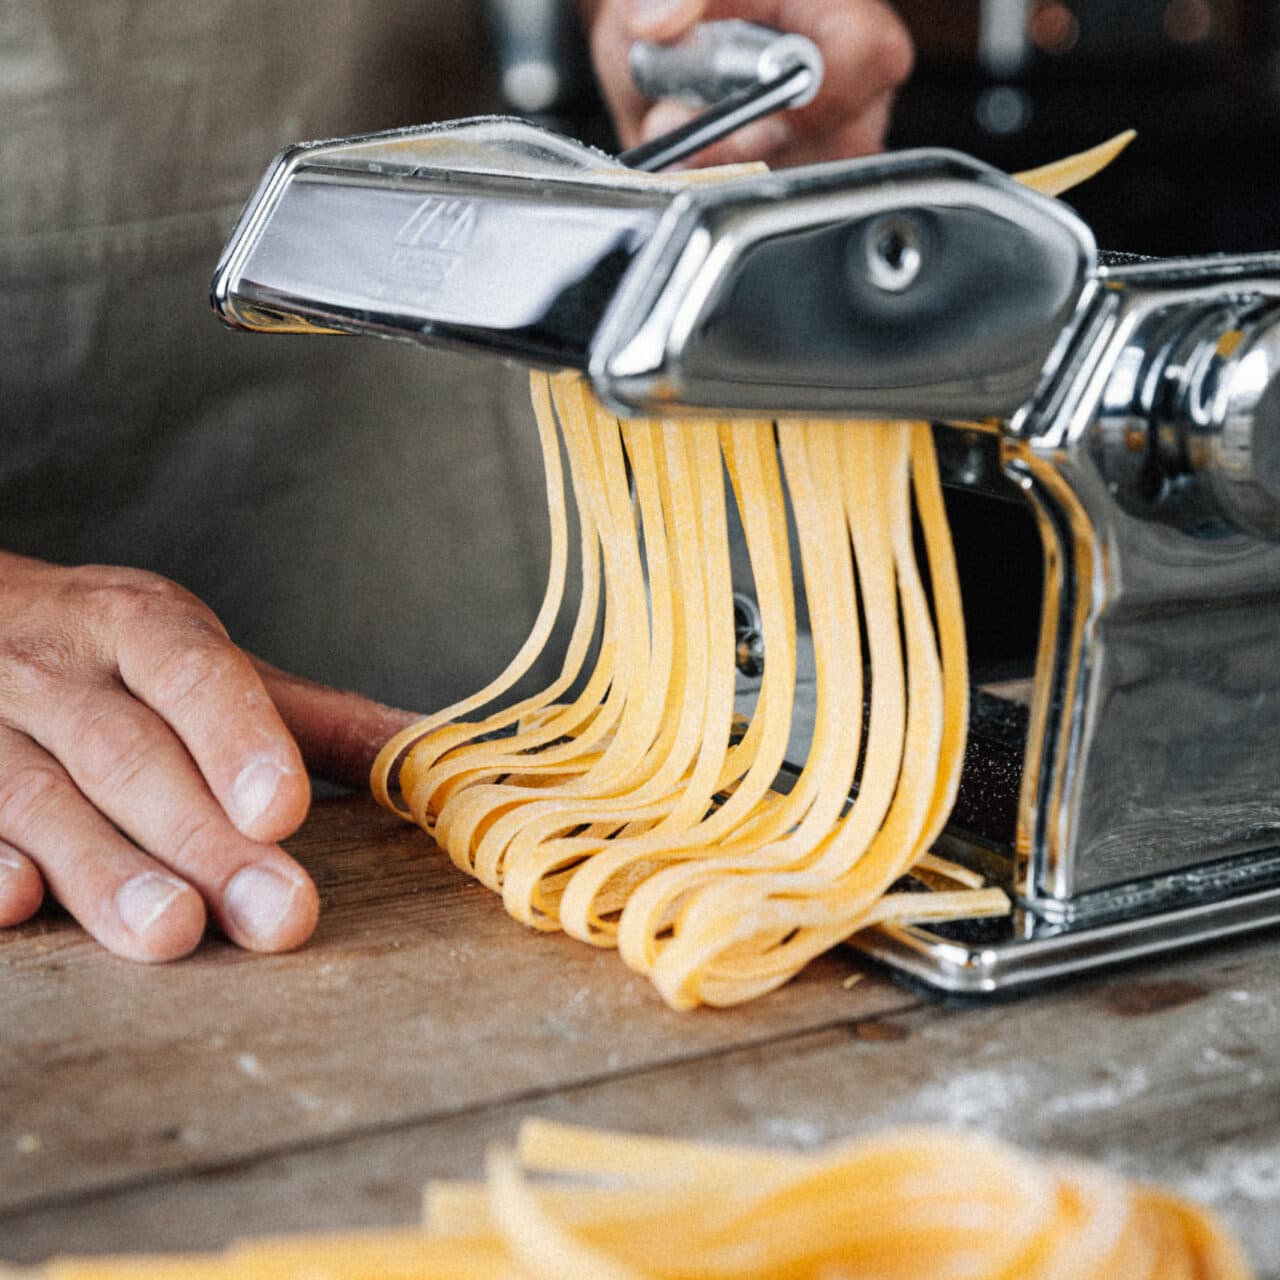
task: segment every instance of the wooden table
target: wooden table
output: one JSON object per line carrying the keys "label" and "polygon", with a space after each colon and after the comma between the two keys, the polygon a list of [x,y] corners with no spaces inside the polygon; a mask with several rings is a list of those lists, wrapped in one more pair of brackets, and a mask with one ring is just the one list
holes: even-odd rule
{"label": "wooden table", "polygon": [[1280,1277],[1280,973],[1274,932],[996,1004],[946,1004],[898,984],[847,949],[825,957],[786,989],[740,1010],[674,1014],[611,953],[522,929],[487,891],[459,875],[421,836],[360,798],[323,801],[290,847],[318,881],[325,907],[315,940],[299,954],[252,958],[215,939],[175,966],[145,968],[108,957],[56,912],[0,937],[0,1259],[35,1261],[54,1253],[213,1247],[241,1235],[414,1221],[427,1177],[477,1175],[487,1143],[510,1139],[525,1114],[655,1132],[804,1147],[902,1122],[977,1126],[1031,1147],[1093,1157],[1129,1175],[1162,1180],[1217,1207],[1242,1237],[1261,1274]]}

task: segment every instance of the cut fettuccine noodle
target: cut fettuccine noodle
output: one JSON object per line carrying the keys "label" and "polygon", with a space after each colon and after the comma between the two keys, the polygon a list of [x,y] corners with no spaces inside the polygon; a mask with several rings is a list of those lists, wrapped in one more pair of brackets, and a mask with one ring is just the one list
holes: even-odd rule
{"label": "cut fettuccine noodle", "polygon": [[[552,516],[551,573],[533,632],[508,669],[483,691],[405,730],[383,748],[371,778],[376,798],[422,826],[458,866],[497,892],[518,921],[618,949],[626,964],[648,975],[672,1007],[735,1004],[779,986],[816,955],[871,924],[978,916],[1008,911],[1006,895],[930,853],[956,796],[967,733],[968,675],[958,582],[930,427],[920,423],[798,421],[620,420],[598,403],[581,377],[534,373],[532,383]],[[759,694],[745,729],[735,714],[735,629],[726,486],[738,511],[759,608],[765,663]],[[559,675],[541,692],[504,706],[500,698],[528,672],[549,638],[564,598],[569,539],[562,451],[576,505],[583,579],[577,613]],[[797,631],[789,498],[813,643],[816,714],[807,754],[785,788],[777,784],[791,737],[796,698]],[[1081,156],[1022,176],[1029,184],[1055,192],[1101,168],[1128,140],[1125,136]],[[917,865],[921,892],[894,888]]]}
{"label": "cut fettuccine noodle", "polygon": [[[465,869],[501,895],[510,914],[537,929],[561,929],[596,945],[616,945],[627,963],[649,975],[672,1006],[734,1003],[779,985],[816,954],[871,922],[1004,912],[1008,901],[958,869],[947,892],[888,892],[928,850],[951,808],[965,742],[968,684],[958,589],[930,430],[925,426],[893,423],[620,421],[598,404],[579,377],[534,375],[534,397],[554,503],[553,572],[535,634],[541,644],[563,593],[565,521],[558,491],[561,440],[578,502],[584,581],[578,616],[560,677],[538,695],[470,719],[478,698],[408,731],[384,750],[374,784],[380,800],[394,804],[387,781],[397,760],[403,807]],[[725,476],[740,514],[760,607],[766,662],[755,709],[744,731],[734,718],[735,643]],[[796,682],[796,607],[785,494],[790,493],[814,644],[817,714],[809,755],[786,793],[776,788],[791,732]],[[528,644],[486,698],[515,682],[534,657]],[[927,570],[917,563],[912,513],[923,533]],[[933,859],[930,874],[947,876],[949,864]],[[594,667],[584,666],[598,630]]]}
{"label": "cut fettuccine noodle", "polygon": [[1126,130],[1101,144],[1061,160],[1014,175],[1017,180],[1046,195],[1057,196],[1094,176],[1109,165],[1136,137],[1135,130]]}
{"label": "cut fettuccine noodle", "polygon": [[1038,1160],[983,1136],[938,1130],[902,1130],[807,1154],[722,1146],[591,1130],[534,1120],[523,1124],[516,1151],[491,1151],[485,1183],[431,1183],[425,1192],[426,1231],[399,1230],[243,1242],[216,1256],[55,1260],[41,1273],[46,1280],[100,1280],[149,1276],[198,1280],[367,1280],[373,1276],[425,1280],[713,1280],[1007,1280],[1249,1280],[1251,1270],[1233,1239],[1213,1214],[1166,1191],[1130,1183],[1087,1164]]}

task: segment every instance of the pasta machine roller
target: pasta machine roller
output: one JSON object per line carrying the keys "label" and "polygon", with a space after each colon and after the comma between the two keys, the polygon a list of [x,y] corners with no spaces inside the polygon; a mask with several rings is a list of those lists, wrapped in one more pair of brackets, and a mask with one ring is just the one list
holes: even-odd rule
{"label": "pasta machine roller", "polygon": [[[1018,907],[1008,921],[882,928],[863,944],[920,979],[952,991],[991,991],[1280,922],[1280,255],[1115,263],[1097,252],[1090,230],[1066,207],[959,153],[918,151],[705,183],[625,172],[609,157],[514,119],[489,118],[291,148],[274,163],[240,219],[213,280],[213,305],[226,321],[246,330],[363,333],[485,351],[536,365],[583,369],[600,397],[621,412],[914,418],[934,421],[947,484],[993,511],[1017,510],[1043,574],[1033,599],[1008,604],[1032,612],[1032,638],[1016,676],[977,695],[962,790],[945,842],[947,854],[971,862],[1009,890]],[[1002,577],[1000,547],[977,572]]]}

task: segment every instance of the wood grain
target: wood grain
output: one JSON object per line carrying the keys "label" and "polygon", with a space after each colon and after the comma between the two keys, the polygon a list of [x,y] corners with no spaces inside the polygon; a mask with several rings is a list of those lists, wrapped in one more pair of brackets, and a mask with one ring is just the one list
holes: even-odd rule
{"label": "wood grain", "polygon": [[294,847],[320,881],[327,909],[315,942],[291,958],[250,958],[212,941],[188,964],[148,970],[115,963],[52,918],[0,942],[5,1107],[0,1122],[0,1257],[32,1262],[56,1252],[215,1247],[236,1236],[415,1221],[427,1177],[477,1175],[488,1144],[509,1141],[524,1114],[661,1133],[802,1148],[900,1123],[975,1126],[1045,1152],[1091,1157],[1133,1177],[1157,1179],[1216,1206],[1243,1238],[1260,1275],[1280,1277],[1280,974],[1273,933],[987,1005],[928,1001],[874,973],[845,991],[841,981],[863,963],[845,952],[828,957],[783,991],[743,1010],[673,1015],[612,954],[525,932],[410,831],[358,800],[322,804]]}
{"label": "wood grain", "polygon": [[861,963],[848,953],[815,964],[800,981],[747,1009],[692,1016],[668,1011],[646,980],[627,971],[615,954],[526,929],[510,919],[490,892],[458,873],[423,835],[361,798],[322,802],[290,848],[316,878],[323,900],[322,923],[309,946],[286,957],[251,956],[212,938],[190,959],[165,967],[137,966],[106,955],[66,918],[51,915],[0,938],[0,1077],[6,1084],[0,1119],[0,1213],[178,1171],[208,1168],[664,1064],[911,1005],[916,998],[880,977],[845,991],[841,981]]}

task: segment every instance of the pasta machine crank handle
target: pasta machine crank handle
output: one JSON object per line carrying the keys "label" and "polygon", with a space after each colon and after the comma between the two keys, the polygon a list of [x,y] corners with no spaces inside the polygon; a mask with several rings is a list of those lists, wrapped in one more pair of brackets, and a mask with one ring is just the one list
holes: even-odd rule
{"label": "pasta machine crank handle", "polygon": [[690,156],[749,124],[777,110],[795,105],[797,97],[805,93],[813,78],[807,67],[797,66],[758,86],[736,92],[677,129],[619,154],[619,163],[639,171],[657,172]]}
{"label": "pasta machine crank handle", "polygon": [[824,62],[818,46],[805,37],[738,20],[725,20],[699,24],[689,36],[673,46],[638,41],[631,49],[630,66],[634,85],[649,98],[671,97],[709,108],[686,124],[658,138],[620,153],[621,164],[642,171],[655,172],[683,159],[773,111],[806,106],[818,94],[824,76]]}

